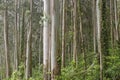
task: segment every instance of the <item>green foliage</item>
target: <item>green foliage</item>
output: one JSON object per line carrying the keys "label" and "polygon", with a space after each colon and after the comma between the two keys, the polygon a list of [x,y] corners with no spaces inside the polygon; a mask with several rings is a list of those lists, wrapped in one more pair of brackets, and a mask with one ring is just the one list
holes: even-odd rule
{"label": "green foliage", "polygon": [[[90,59],[89,58],[87,59],[88,62],[88,59],[93,61],[91,63],[91,65],[89,61],[88,63],[87,62],[87,67],[86,70],[84,70],[83,65],[84,65],[84,61],[81,59],[78,61],[79,63],[77,67],[75,69],[75,63],[73,60],[68,67],[67,65],[66,67],[62,69],[62,73],[60,79],[56,79],[59,80],[99,80],[99,65],[98,58],[96,55],[95,58],[91,59],[92,57],[90,55]],[[120,63],[120,59],[119,52],[120,52],[118,48],[114,49],[109,49],[109,55],[104,57],[105,59],[104,58],[103,63],[107,63],[107,69],[104,68],[106,66],[103,64],[104,67],[103,68],[103,76],[104,79],[102,80],[119,80],[120,74],[119,69],[120,71],[120,66],[119,68]]]}
{"label": "green foliage", "polygon": [[[93,53],[89,53],[91,56],[91,54],[94,55],[89,57],[88,59],[88,56],[86,60],[89,62],[86,62],[87,65],[85,70],[84,67],[85,63],[82,57],[79,59],[77,67],[75,67],[75,63],[74,61],[70,61],[72,62],[67,66],[64,68],[62,68],[61,72],[61,76],[57,76],[56,79],[57,80],[99,80],[99,65],[98,58],[97,56],[92,54]],[[102,60],[104,61],[102,62],[107,64],[107,68],[104,68],[106,66],[103,64],[104,65],[103,69],[103,80],[119,80],[120,74],[119,69],[120,71],[120,59],[119,52],[120,52],[119,48],[114,48],[116,49],[109,49],[109,55],[104,57],[106,59]],[[7,80],[25,80],[24,68],[24,64],[22,64],[19,66],[19,70],[18,71],[14,71],[10,79]],[[40,65],[37,66],[33,68],[33,72],[32,77],[28,80],[43,80],[43,67],[42,65],[38,66]],[[51,72],[48,73],[51,74]]]}
{"label": "green foliage", "polygon": [[[22,63],[19,67],[19,70],[18,71],[14,71],[12,74],[11,78],[7,80],[26,80],[24,74],[25,76],[24,71],[24,65]],[[28,80],[43,80],[42,67],[42,66],[41,64],[39,68],[38,66],[34,68],[33,69],[33,77],[32,77]]]}
{"label": "green foliage", "polygon": [[120,69],[120,66],[119,68],[120,64],[120,60],[119,49],[117,48],[115,49],[110,49],[109,52],[110,50],[110,55],[106,57],[107,61],[107,63],[106,61],[108,68],[107,66],[107,70],[103,70],[106,72],[104,72],[106,76],[105,75],[106,80],[118,80],[116,79],[120,77],[120,71],[119,73]]}
{"label": "green foliage", "polygon": [[25,11],[26,16],[30,16],[30,12],[31,14],[30,10],[26,10],[26,13]]}
{"label": "green foliage", "polygon": [[34,76],[29,79],[31,80],[43,80],[43,65],[39,65],[41,66],[38,66],[34,68],[33,69],[33,75],[31,76]]}
{"label": "green foliage", "polygon": [[[76,76],[73,77],[72,75],[74,75],[76,69],[74,67],[74,62],[70,62],[72,63],[68,66],[62,69],[62,72],[61,79],[64,80],[62,79],[67,80],[74,80],[74,79]],[[72,78],[71,79],[71,77],[72,77]]]}
{"label": "green foliage", "polygon": [[19,66],[19,70],[17,72],[17,70],[13,72],[11,78],[8,80],[22,80],[20,79],[25,80],[24,77],[24,64],[23,63]]}
{"label": "green foliage", "polygon": [[79,62],[78,67],[75,67],[75,63],[73,60],[70,64],[70,65],[62,69],[62,73],[60,79],[57,80],[85,80],[83,79],[88,80],[97,80],[99,75],[97,75],[98,73],[99,65],[97,64],[97,60],[96,60],[90,65],[91,66],[86,69],[87,70],[82,69],[84,68],[79,66],[84,64],[84,61],[80,61],[80,64]]}

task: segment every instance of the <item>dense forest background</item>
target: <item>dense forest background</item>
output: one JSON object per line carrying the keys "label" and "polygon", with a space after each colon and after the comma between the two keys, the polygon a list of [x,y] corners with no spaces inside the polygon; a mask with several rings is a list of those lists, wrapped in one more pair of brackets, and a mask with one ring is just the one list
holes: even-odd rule
{"label": "dense forest background", "polygon": [[0,80],[120,80],[120,0],[0,0]]}

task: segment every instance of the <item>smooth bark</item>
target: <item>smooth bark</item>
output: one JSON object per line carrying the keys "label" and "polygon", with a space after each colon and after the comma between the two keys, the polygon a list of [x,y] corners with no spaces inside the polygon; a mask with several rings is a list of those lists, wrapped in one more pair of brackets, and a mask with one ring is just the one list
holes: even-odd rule
{"label": "smooth bark", "polygon": [[49,26],[50,22],[50,1],[48,0],[44,0],[44,16],[45,20],[44,21],[43,34],[43,63],[44,69],[43,67],[44,71],[43,69],[44,75],[44,80],[48,80],[48,66],[49,62],[48,64],[49,58],[49,28],[50,24]]}
{"label": "smooth bark", "polygon": [[10,76],[10,58],[9,54],[10,56],[9,52],[8,41],[8,13],[7,0],[5,0],[5,4],[4,17],[4,39],[5,53],[5,57],[6,71],[6,78],[9,78]]}
{"label": "smooth bark", "polygon": [[101,0],[97,0],[96,3],[96,16],[97,26],[96,24],[97,28],[97,44],[99,57],[100,71],[100,80],[103,80],[103,68],[102,61],[102,57],[101,44]]}
{"label": "smooth bark", "polygon": [[62,16],[62,67],[65,67],[65,0],[63,0],[63,9],[62,13],[63,11]]}
{"label": "smooth bark", "polygon": [[118,20],[117,7],[117,0],[114,0],[114,12],[115,24],[115,40],[118,41]]}
{"label": "smooth bark", "polygon": [[32,15],[33,17],[32,13],[33,9],[32,11],[33,5],[33,0],[30,0],[30,13],[31,11],[30,18],[30,23],[28,24],[30,24],[27,35],[27,40],[26,53],[26,67],[25,76],[27,80],[32,76],[32,49],[31,51],[32,47]]}
{"label": "smooth bark", "polygon": [[14,34],[14,45],[15,43],[14,48],[15,46],[14,51],[14,70],[17,70],[18,68],[18,30],[17,29],[18,25],[17,20],[18,20],[17,11],[17,4],[18,0],[15,0],[15,21]]}
{"label": "smooth bark", "polygon": [[74,26],[73,37],[73,62],[74,60],[76,66],[77,62],[76,64],[77,59],[77,47],[76,38],[77,34],[76,25],[76,14],[77,16],[76,12],[76,8],[77,4],[76,1],[78,0],[74,0],[73,2],[74,4],[74,6],[73,17],[74,24],[73,28]]}
{"label": "smooth bark", "polygon": [[58,30],[60,26],[59,15],[60,17],[59,12],[60,14],[59,7],[59,0],[51,0],[51,17],[52,21],[50,22],[52,23],[51,26],[52,24],[51,29],[52,27],[51,32],[51,80],[55,80],[55,78],[58,74],[59,75],[60,72],[58,71],[60,70],[58,64],[59,64],[58,61],[60,59],[58,55],[60,53],[56,50],[59,50],[56,48],[59,48],[57,47],[61,45],[57,45]]}

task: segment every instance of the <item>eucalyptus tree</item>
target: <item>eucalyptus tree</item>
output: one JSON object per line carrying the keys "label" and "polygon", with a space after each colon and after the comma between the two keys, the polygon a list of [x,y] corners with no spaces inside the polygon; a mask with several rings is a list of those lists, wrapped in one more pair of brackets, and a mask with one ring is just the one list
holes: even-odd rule
{"label": "eucalyptus tree", "polygon": [[113,20],[114,22],[113,15],[113,0],[110,0],[110,23],[111,33],[110,31],[111,37],[111,45],[113,49]]}
{"label": "eucalyptus tree", "polygon": [[7,0],[5,0],[5,4],[4,17],[4,41],[5,49],[4,47],[5,51],[5,57],[6,69],[6,73],[5,71],[6,75],[6,78],[9,78],[10,76],[10,57],[9,52],[8,39],[8,11]]}
{"label": "eucalyptus tree", "polygon": [[100,67],[100,80],[103,80],[103,67],[102,63],[103,65],[102,61],[102,57],[101,44],[101,4],[102,6],[101,0],[97,0],[96,3],[96,22],[97,20],[96,24],[97,22],[96,28],[97,26],[97,45],[99,57],[100,61],[99,59],[100,63],[99,61]]}
{"label": "eucalyptus tree", "polygon": [[63,9],[62,14],[62,67],[65,67],[65,10],[66,0],[63,0],[62,3],[63,7],[61,8]]}
{"label": "eucalyptus tree", "polygon": [[117,0],[114,0],[113,4],[114,2],[114,14],[115,26],[115,39],[117,42],[119,37],[118,32],[118,20],[117,7]]}
{"label": "eucalyptus tree", "polygon": [[51,80],[55,80],[55,77],[60,74],[60,66],[59,68],[60,64],[59,66],[60,60],[59,62],[60,58],[59,54],[60,54],[58,50],[58,49],[60,45],[57,44],[58,40],[57,37],[58,39],[58,31],[60,30],[58,30],[60,27],[60,17],[59,19],[60,15],[59,12],[60,14],[59,7],[59,0],[51,0],[51,21],[52,19],[51,24]]}
{"label": "eucalyptus tree", "polygon": [[48,71],[49,57],[49,31],[50,27],[49,29],[50,25],[50,0],[44,0],[44,16],[45,20],[44,21],[43,34],[43,63],[44,69],[43,67],[44,75],[44,80],[48,80]]}
{"label": "eucalyptus tree", "polygon": [[92,15],[93,13],[92,17],[93,21],[92,19],[93,23],[93,41],[94,49],[94,53],[96,53],[96,15],[94,15],[94,12],[96,14],[96,6],[95,5],[96,1],[94,0],[92,0]]}
{"label": "eucalyptus tree", "polygon": [[32,22],[32,18],[33,14],[32,16],[33,10],[33,0],[30,0],[30,19],[28,31],[27,36],[27,40],[26,53],[26,66],[25,75],[26,79],[29,79],[32,75],[32,24],[33,26]]}
{"label": "eucalyptus tree", "polygon": [[77,5],[77,0],[75,0],[73,1],[74,5],[73,17],[74,15],[73,19],[74,23],[74,28],[73,35],[74,33],[73,40],[73,60],[75,63],[76,65],[77,59],[77,38],[76,40],[77,34],[77,27],[76,23],[77,15],[76,17],[77,13],[76,15]]}
{"label": "eucalyptus tree", "polygon": [[15,47],[14,52],[14,69],[17,70],[18,68],[18,29],[17,31],[18,24],[17,20],[18,20],[17,8],[17,4],[18,0],[15,0],[15,21],[14,34],[14,42],[15,46],[13,47]]}

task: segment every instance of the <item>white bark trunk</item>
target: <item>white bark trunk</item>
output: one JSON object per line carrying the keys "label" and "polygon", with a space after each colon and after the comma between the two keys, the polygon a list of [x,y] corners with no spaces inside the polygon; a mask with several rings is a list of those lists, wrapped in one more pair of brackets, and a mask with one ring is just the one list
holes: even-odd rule
{"label": "white bark trunk", "polygon": [[115,40],[119,41],[118,40],[118,20],[117,16],[118,18],[117,13],[117,0],[114,0],[114,7],[115,19]]}
{"label": "white bark trunk", "polygon": [[77,34],[76,29],[76,6],[77,8],[76,4],[77,6],[76,0],[72,1],[74,2],[74,10],[73,14],[74,20],[74,30],[73,35],[74,33],[73,38],[73,60],[75,63],[76,66],[77,64],[77,50],[76,37]]}
{"label": "white bark trunk", "polygon": [[9,78],[10,74],[10,61],[9,56],[8,43],[8,22],[7,15],[8,17],[7,5],[7,1],[5,0],[5,5],[4,18],[4,37],[5,51],[5,56],[6,70],[6,78]]}
{"label": "white bark trunk", "polygon": [[57,57],[57,42],[56,44],[57,40],[57,29],[58,29],[60,25],[59,20],[59,0],[52,0],[51,3],[51,12],[52,24],[51,37],[51,80],[55,80],[55,76],[58,72],[57,71],[58,66],[57,68],[57,59],[56,61]]}
{"label": "white bark trunk", "polygon": [[62,67],[65,67],[65,0],[63,0],[63,8],[62,21]]}
{"label": "white bark trunk", "polygon": [[44,0],[44,16],[45,20],[44,21],[43,34],[43,58],[44,72],[44,80],[47,80],[48,78],[48,73],[47,75],[48,69],[48,63],[49,59],[48,61],[49,53],[49,28],[50,24],[49,26],[50,22],[50,17],[49,19],[50,15],[50,0]]}
{"label": "white bark trunk", "polygon": [[96,13],[97,27],[97,39],[98,51],[100,62],[100,80],[103,80],[103,77],[102,72],[103,71],[102,67],[103,69],[102,64],[102,58],[101,45],[101,0],[97,0],[96,5]]}
{"label": "white bark trunk", "polygon": [[96,14],[95,16],[96,12],[96,8],[95,5],[96,1],[94,0],[92,1],[93,9],[92,7],[92,12],[93,16],[92,14],[93,22],[93,43],[94,49],[94,53],[96,53]]}

